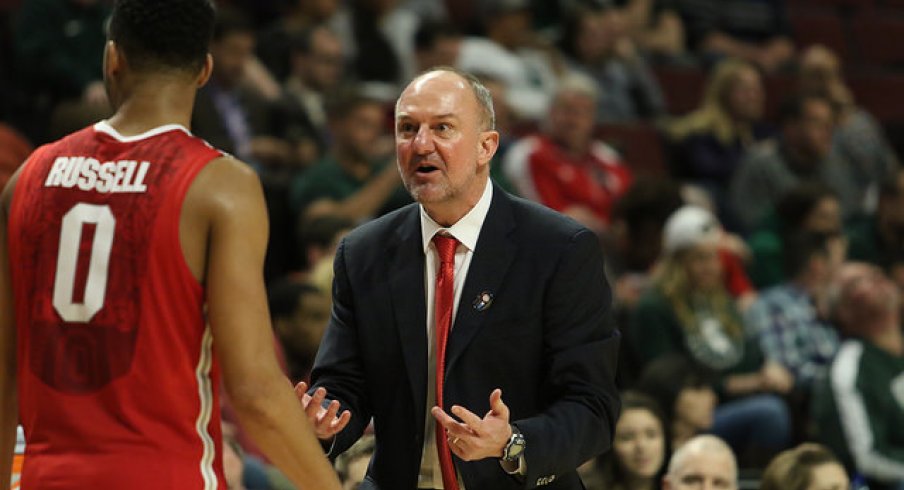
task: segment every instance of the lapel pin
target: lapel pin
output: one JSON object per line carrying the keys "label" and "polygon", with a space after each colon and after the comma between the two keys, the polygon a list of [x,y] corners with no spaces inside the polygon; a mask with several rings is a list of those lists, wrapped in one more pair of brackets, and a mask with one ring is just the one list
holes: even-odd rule
{"label": "lapel pin", "polygon": [[488,291],[485,291],[478,294],[472,304],[474,309],[480,312],[484,311],[489,308],[492,303],[494,297],[493,294]]}

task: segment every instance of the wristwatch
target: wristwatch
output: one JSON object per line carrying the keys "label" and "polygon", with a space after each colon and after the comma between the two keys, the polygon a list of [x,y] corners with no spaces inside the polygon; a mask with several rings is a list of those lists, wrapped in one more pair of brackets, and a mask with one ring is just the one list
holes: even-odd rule
{"label": "wristwatch", "polygon": [[522,433],[512,424],[512,434],[508,442],[503,449],[502,460],[508,462],[516,462],[522,455],[526,446],[526,442]]}

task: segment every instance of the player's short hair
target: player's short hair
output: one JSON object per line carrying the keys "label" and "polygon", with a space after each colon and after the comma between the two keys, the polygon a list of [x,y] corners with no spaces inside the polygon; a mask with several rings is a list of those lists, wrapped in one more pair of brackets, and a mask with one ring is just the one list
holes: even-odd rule
{"label": "player's short hair", "polygon": [[110,20],[108,38],[115,42],[133,70],[140,71],[155,69],[173,69],[196,72],[204,65],[213,34],[216,14],[212,0],[116,0]]}

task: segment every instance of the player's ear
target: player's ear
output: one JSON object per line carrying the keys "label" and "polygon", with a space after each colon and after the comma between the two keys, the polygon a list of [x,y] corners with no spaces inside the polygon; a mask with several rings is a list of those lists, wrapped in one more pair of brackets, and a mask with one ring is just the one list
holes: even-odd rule
{"label": "player's ear", "polygon": [[122,58],[122,53],[114,40],[108,40],[105,46],[103,61],[104,75],[109,79],[110,79],[119,74],[123,67],[124,61]]}
{"label": "player's ear", "polygon": [[214,61],[212,56],[209,52],[205,57],[205,61],[200,71],[196,80],[197,85],[199,88],[205,85],[208,81],[212,73]]}

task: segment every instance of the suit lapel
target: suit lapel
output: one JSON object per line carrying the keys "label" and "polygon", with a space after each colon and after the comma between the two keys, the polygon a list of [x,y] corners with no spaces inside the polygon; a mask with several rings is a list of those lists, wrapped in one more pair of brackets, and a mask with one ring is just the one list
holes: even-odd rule
{"label": "suit lapel", "polygon": [[498,294],[505,275],[513,260],[518,248],[509,235],[515,225],[509,197],[500,189],[494,186],[492,203],[482,226],[476,249],[471,261],[463,288],[454,324],[448,340],[446,359],[446,374],[452,372],[457,361],[468,345],[483,325],[487,310],[475,308],[474,302],[476,298],[486,292],[494,295]]}
{"label": "suit lapel", "polygon": [[405,365],[408,372],[415,407],[421,407],[414,412],[420,416],[425,412],[427,365],[426,306],[424,282],[424,269],[425,263],[420,232],[419,209],[415,205],[395,234],[398,241],[391,245],[387,273],[387,278]]}

